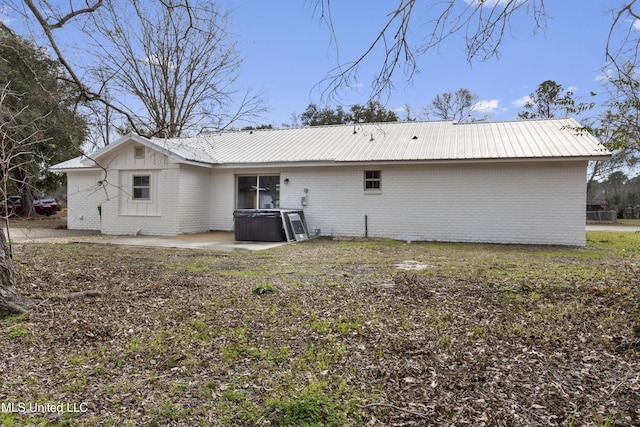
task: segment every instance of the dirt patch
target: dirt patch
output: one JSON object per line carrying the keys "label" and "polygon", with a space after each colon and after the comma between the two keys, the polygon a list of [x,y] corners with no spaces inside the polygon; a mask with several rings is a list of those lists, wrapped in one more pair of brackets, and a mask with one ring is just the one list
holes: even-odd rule
{"label": "dirt patch", "polygon": [[429,267],[428,264],[419,261],[407,260],[400,263],[396,264],[396,268],[400,270],[413,271],[419,271],[427,269]]}

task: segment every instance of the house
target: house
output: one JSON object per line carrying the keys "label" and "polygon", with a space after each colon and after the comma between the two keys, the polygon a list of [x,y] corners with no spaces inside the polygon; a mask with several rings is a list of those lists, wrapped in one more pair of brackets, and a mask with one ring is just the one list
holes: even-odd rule
{"label": "house", "polygon": [[210,133],[182,139],[148,139],[132,133],[86,157],[77,158],[54,166],[52,170],[68,174],[68,228],[99,230],[104,234],[173,235],[234,228],[234,209],[301,208],[311,234],[326,236],[383,237],[410,240],[585,245],[586,170],[588,161],[608,158],[610,153],[590,134],[579,131],[579,124],[572,118],[459,124],[451,121],[379,123]]}

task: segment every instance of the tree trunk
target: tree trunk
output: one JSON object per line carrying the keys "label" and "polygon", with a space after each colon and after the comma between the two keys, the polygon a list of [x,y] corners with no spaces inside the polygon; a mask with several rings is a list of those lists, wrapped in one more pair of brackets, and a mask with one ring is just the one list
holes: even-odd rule
{"label": "tree trunk", "polygon": [[25,314],[32,305],[32,301],[22,296],[16,288],[16,276],[13,261],[10,255],[4,231],[0,229],[0,316],[4,316],[10,314]]}
{"label": "tree trunk", "polygon": [[21,200],[22,210],[21,216],[29,217],[33,212],[33,196],[31,192],[30,182],[30,178],[29,174],[25,169],[21,168],[16,168],[13,170],[14,174],[14,179],[18,188],[19,195],[21,196]]}

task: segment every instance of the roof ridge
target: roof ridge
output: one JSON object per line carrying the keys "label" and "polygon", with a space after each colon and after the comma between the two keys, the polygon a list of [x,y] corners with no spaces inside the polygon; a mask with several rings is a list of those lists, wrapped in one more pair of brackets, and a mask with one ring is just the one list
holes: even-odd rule
{"label": "roof ridge", "polygon": [[545,118],[521,118],[508,120],[508,119],[492,121],[482,121],[462,122],[458,122],[454,121],[454,124],[459,125],[487,125],[505,123],[514,123],[531,122],[554,121],[560,121],[569,120],[578,121],[573,117],[549,117]]}

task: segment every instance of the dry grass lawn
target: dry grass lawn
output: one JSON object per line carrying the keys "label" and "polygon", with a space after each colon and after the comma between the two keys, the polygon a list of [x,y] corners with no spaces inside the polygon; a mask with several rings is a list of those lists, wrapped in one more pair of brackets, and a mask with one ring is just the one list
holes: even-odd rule
{"label": "dry grass lawn", "polygon": [[[400,242],[383,240],[339,240],[319,239],[260,252],[222,252],[132,248],[82,244],[27,244],[14,246],[21,291],[38,302],[30,316],[0,319],[0,425],[5,426],[43,425],[184,426],[362,426],[640,426],[640,234],[592,232],[587,248],[573,248]],[[101,297],[56,301],[57,295],[89,289],[101,291]]]}

